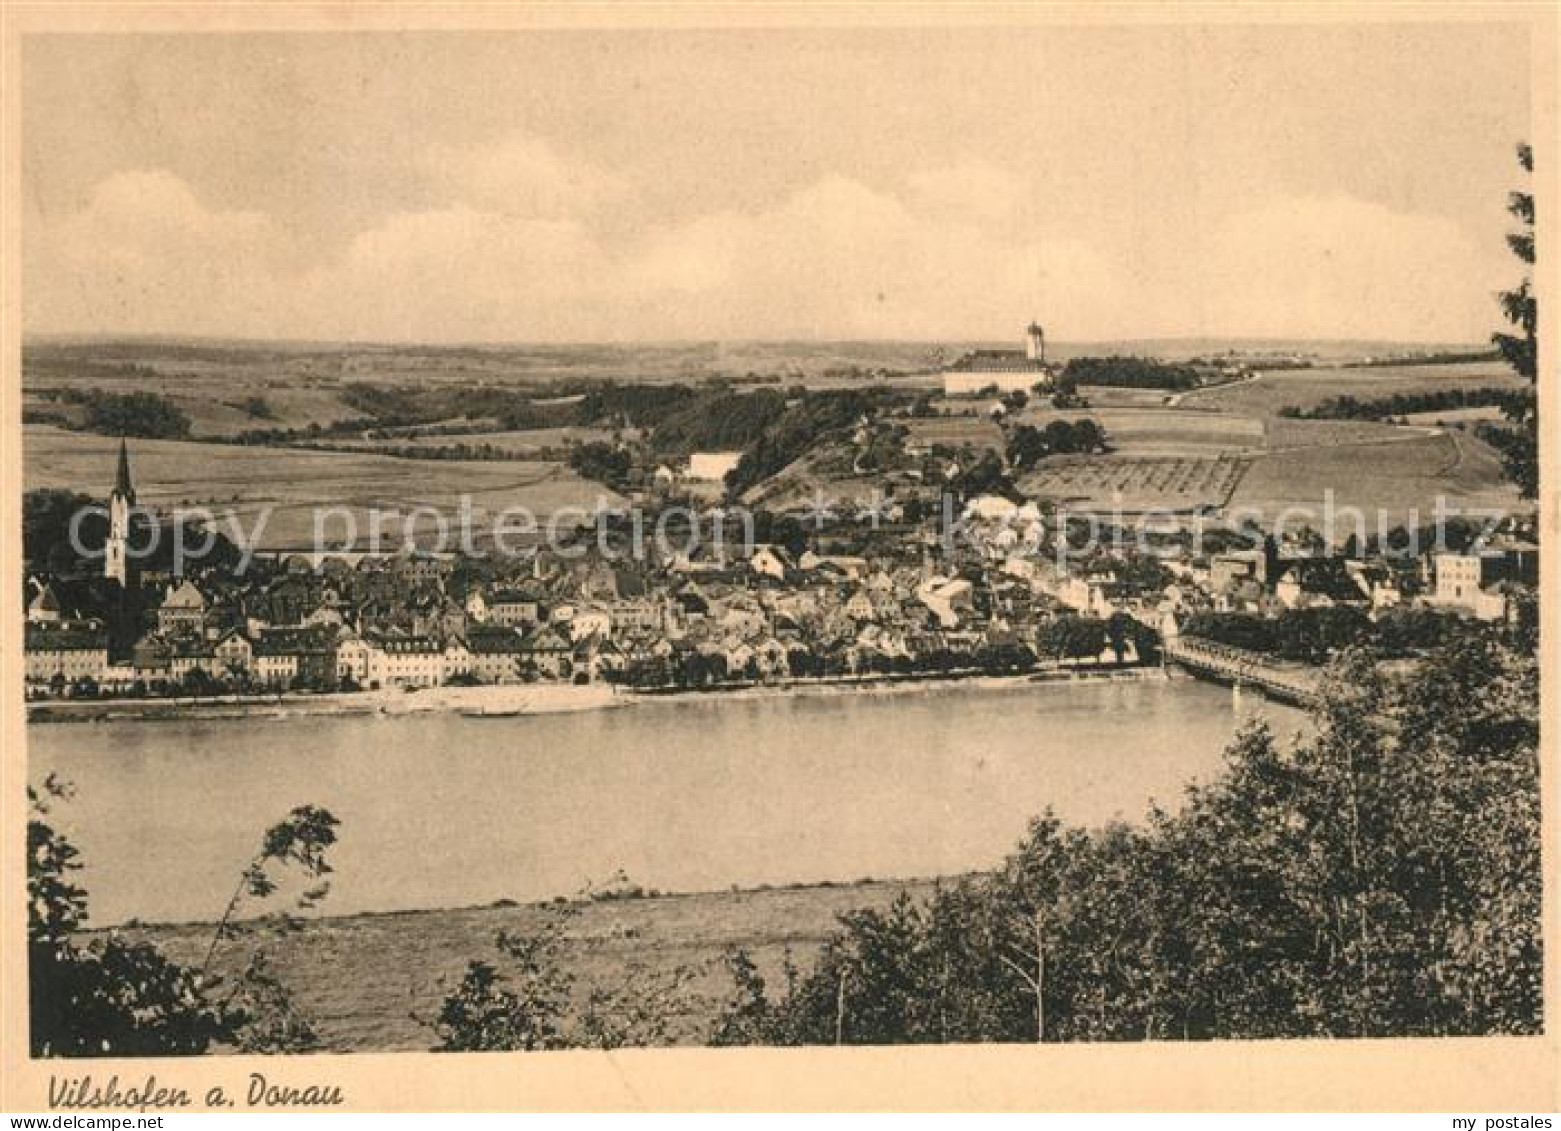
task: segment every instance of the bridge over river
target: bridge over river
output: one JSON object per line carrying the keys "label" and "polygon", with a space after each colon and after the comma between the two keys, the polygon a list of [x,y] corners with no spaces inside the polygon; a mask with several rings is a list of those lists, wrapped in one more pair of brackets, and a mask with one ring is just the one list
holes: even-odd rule
{"label": "bridge over river", "polygon": [[1302,707],[1312,707],[1319,699],[1320,670],[1312,667],[1282,665],[1262,654],[1193,636],[1175,636],[1165,640],[1162,650],[1167,661],[1176,663],[1196,675],[1229,684],[1238,689],[1250,686],[1260,688],[1271,698]]}

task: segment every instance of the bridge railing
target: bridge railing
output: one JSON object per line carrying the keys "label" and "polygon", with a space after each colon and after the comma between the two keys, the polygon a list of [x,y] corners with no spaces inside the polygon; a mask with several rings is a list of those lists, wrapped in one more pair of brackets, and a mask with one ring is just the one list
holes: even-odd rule
{"label": "bridge railing", "polygon": [[1167,658],[1196,672],[1200,671],[1270,689],[1306,702],[1314,701],[1318,692],[1315,682],[1297,673],[1276,668],[1256,654],[1231,646],[1195,638],[1176,637],[1165,641],[1162,650]]}

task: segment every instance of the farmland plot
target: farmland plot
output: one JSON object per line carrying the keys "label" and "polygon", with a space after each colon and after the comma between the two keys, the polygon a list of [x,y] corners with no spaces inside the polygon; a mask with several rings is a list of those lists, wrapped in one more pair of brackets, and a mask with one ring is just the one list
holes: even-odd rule
{"label": "farmland plot", "polygon": [[1025,411],[1020,417],[1020,422],[1040,428],[1055,420],[1092,419],[1105,431],[1113,451],[1126,455],[1149,457],[1214,456],[1224,453],[1241,453],[1263,446],[1264,429],[1262,421],[1242,416],[1162,408],[1067,410],[1039,408]]}
{"label": "farmland plot", "polygon": [[1312,408],[1333,397],[1348,396],[1368,400],[1395,395],[1493,387],[1516,389],[1527,388],[1529,384],[1500,362],[1477,362],[1460,364],[1392,366],[1274,371],[1253,380],[1187,392],[1179,403],[1184,407],[1263,416],[1277,413],[1284,407]]}
{"label": "farmland plot", "polygon": [[1388,440],[1283,449],[1257,459],[1232,496],[1230,507],[1246,509],[1270,521],[1284,509],[1323,515],[1331,498],[1333,508],[1357,508],[1366,514],[1369,533],[1377,533],[1379,526],[1431,522],[1439,497],[1448,511],[1472,512],[1491,509],[1507,513],[1524,509],[1513,486],[1503,480],[1500,459],[1485,443],[1468,434],[1401,428]]}
{"label": "farmland plot", "polygon": [[1022,480],[1020,487],[1029,496],[1047,498],[1076,507],[1138,511],[1151,509],[1181,511],[1223,504],[1237,486],[1250,463],[1247,459],[1228,456],[1111,457],[1049,459]]}
{"label": "farmland plot", "polygon": [[904,422],[912,442],[928,445],[944,445],[957,449],[967,444],[977,449],[1002,449],[1004,442],[1002,430],[996,423],[984,416],[959,416],[951,415],[911,419]]}
{"label": "farmland plot", "polygon": [[[474,523],[485,527],[492,514],[510,507],[526,507],[542,522],[561,510],[574,507],[587,512],[623,501],[600,485],[581,479],[564,465],[544,462],[483,462],[402,460],[371,453],[328,452],[176,441],[132,440],[131,457],[139,501],[153,507],[206,506],[223,515],[236,516],[246,531],[254,530],[262,512],[269,516],[257,539],[262,549],[311,545],[317,508],[341,508],[323,521],[326,534],[339,537],[349,513],[360,534],[367,529],[371,509],[406,514],[419,507],[431,508],[453,522],[464,498],[471,508]],[[104,498],[112,481],[117,439],[64,431],[46,426],[28,426],[24,435],[24,478],[27,489],[65,488]],[[430,514],[425,529],[433,530]]]}

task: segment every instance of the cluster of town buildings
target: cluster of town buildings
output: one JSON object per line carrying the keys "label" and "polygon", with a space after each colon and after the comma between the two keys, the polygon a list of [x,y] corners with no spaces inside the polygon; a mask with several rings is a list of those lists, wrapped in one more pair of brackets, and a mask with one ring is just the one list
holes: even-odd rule
{"label": "cluster of town buildings", "polygon": [[[980,667],[994,656],[1109,663],[1136,663],[1143,641],[1176,634],[1189,616],[1206,611],[1270,615],[1285,609],[1350,606],[1374,615],[1397,606],[1429,605],[1492,621],[1511,615],[1516,594],[1538,584],[1537,549],[1510,536],[1463,551],[1369,560],[1303,553],[1267,538],[1259,548],[1198,556],[1169,547],[1151,559],[1102,551],[1063,562],[1042,551],[1046,520],[1038,506],[987,495],[966,501],[961,538],[952,547],[932,525],[885,531],[842,552],[822,541],[798,554],[769,543],[726,553],[670,552],[649,561],[610,560],[598,553],[538,552],[521,562],[409,552],[392,555],[283,555],[241,574],[210,566],[180,577],[136,573],[125,552],[128,509],[135,497],[122,449],[103,570],[93,577],[32,574],[26,581],[25,671],[31,694],[155,693],[173,690],[420,688],[455,682],[620,681],[654,685]],[[1130,624],[1096,655],[1056,655],[1047,627],[1069,615]]]}

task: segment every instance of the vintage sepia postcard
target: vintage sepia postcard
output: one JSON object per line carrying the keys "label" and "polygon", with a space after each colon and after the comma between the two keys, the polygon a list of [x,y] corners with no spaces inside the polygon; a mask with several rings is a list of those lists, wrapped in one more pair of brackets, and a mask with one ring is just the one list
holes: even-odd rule
{"label": "vintage sepia postcard", "polygon": [[1556,5],[9,5],[3,8],[3,790],[3,1108],[68,1116],[226,1111],[932,1109],[1552,1111],[1557,1105],[1554,700],[1556,47]]}

